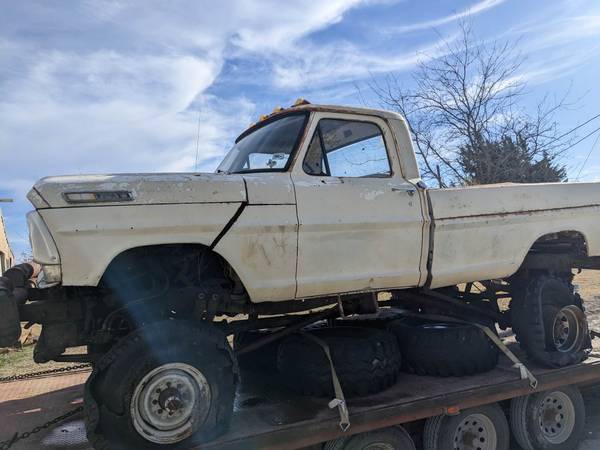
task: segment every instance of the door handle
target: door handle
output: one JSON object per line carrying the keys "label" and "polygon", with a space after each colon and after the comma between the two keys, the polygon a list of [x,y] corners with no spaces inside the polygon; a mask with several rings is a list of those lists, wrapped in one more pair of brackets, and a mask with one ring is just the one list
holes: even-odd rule
{"label": "door handle", "polygon": [[415,194],[416,190],[413,186],[394,186],[390,189],[394,192],[406,192],[409,196],[413,196]]}

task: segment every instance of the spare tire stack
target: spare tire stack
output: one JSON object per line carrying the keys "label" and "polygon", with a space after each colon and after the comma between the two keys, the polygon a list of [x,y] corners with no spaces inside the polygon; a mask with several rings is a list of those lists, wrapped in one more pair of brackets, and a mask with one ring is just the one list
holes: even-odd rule
{"label": "spare tire stack", "polygon": [[357,397],[376,393],[388,388],[395,383],[401,367],[401,355],[396,338],[389,332],[372,328],[350,327],[338,327],[317,329],[289,336],[280,343],[277,362],[282,381],[292,390],[305,395],[324,397],[334,395],[330,363],[321,345],[310,337],[315,337],[327,345],[341,386],[346,397]]}
{"label": "spare tire stack", "polygon": [[[335,326],[327,327],[325,323],[307,327],[302,331],[273,342],[246,355],[240,361],[243,368],[261,369],[271,374],[277,373],[279,381],[291,390],[300,394],[319,397],[333,397],[334,393],[331,365],[324,348],[328,348],[335,371],[345,396],[349,398],[375,394],[388,388],[395,383],[401,370],[419,375],[440,376],[466,376],[489,371],[497,366],[500,351],[478,326],[461,322],[427,320],[415,316],[405,317],[398,311],[390,311],[386,316],[363,324],[361,319],[335,321]],[[235,347],[240,348],[258,339],[266,337],[271,331],[261,330],[246,333],[236,336]]]}
{"label": "spare tire stack", "polygon": [[462,376],[485,372],[494,369],[498,363],[499,353],[498,349],[481,329],[474,325],[463,323],[429,321],[418,318],[408,317],[391,322],[387,329],[396,335],[404,361],[403,367],[406,371],[420,375],[444,376]]}

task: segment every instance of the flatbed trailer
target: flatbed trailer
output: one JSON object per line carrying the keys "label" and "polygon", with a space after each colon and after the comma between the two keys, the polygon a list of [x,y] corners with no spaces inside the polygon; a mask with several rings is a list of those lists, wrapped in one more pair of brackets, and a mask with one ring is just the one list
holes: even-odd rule
{"label": "flatbed trailer", "polygon": [[520,371],[503,355],[498,366],[491,372],[465,377],[441,377],[421,376],[404,373],[400,375],[396,384],[385,391],[368,397],[347,400],[351,425],[344,433],[339,425],[340,418],[336,409],[328,409],[329,399],[317,399],[297,396],[279,387],[276,378],[271,374],[256,372],[242,373],[243,380],[236,396],[235,410],[231,426],[228,432],[216,440],[197,448],[224,449],[269,449],[320,448],[325,442],[339,438],[402,424],[413,436],[418,445],[423,428],[424,419],[440,415],[453,415],[469,408],[501,402],[508,413],[507,401],[518,397],[571,385],[578,386],[600,384],[600,341],[595,339],[592,353],[587,360],[580,364],[558,369],[543,368],[526,360],[516,343],[508,343],[509,348],[520,358],[536,377],[538,383],[535,389],[531,387],[529,379],[521,379]]}

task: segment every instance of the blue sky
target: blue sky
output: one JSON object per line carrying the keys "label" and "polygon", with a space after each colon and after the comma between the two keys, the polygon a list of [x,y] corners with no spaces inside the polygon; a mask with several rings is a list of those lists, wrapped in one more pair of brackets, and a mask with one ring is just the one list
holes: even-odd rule
{"label": "blue sky", "polygon": [[[199,170],[212,171],[237,134],[260,115],[304,97],[315,103],[377,104],[367,87],[369,81],[392,73],[409,84],[411,72],[418,60],[433,52],[440,39],[453,40],[460,20],[468,15],[480,40],[513,39],[525,59],[518,76],[529,85],[523,106],[532,109],[545,94],[560,97],[570,89],[572,100],[580,99],[576,106],[559,114],[560,127],[566,130],[599,113],[600,33],[600,3],[592,1],[566,0],[544,1],[512,0],[429,1],[359,0],[303,0],[250,2],[246,0],[196,1],[64,1],[14,2],[3,0],[0,18],[0,197],[14,197],[15,203],[2,205],[10,239],[16,255],[28,248],[24,214],[31,208],[24,196],[36,179],[52,174],[194,170],[199,116],[200,120]],[[571,150],[565,159],[571,178],[575,178],[595,141],[596,135]],[[594,149],[580,176],[580,180],[600,179],[600,149]],[[600,125],[599,119],[578,131],[581,137]]]}

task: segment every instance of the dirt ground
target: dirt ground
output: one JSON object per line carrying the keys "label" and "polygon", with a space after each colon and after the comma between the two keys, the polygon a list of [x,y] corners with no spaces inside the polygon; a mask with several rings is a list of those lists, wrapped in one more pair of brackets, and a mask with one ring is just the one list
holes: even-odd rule
{"label": "dirt ground", "polygon": [[[83,383],[87,377],[88,372],[48,377],[42,379],[0,384],[0,441],[7,439],[16,431],[24,431],[66,412],[81,404]],[[83,420],[80,413],[58,425],[43,431],[25,441],[17,443],[13,448],[17,449],[52,449],[69,448],[75,450],[90,449],[85,439]],[[584,298],[589,322],[591,328],[600,331],[600,272],[585,271],[575,277],[574,281],[580,294]],[[600,385],[583,389],[587,413],[585,438],[577,450],[600,450]],[[35,365],[31,363],[32,345],[21,351],[0,356],[0,377],[24,372],[48,369],[48,365]],[[52,367],[65,366],[56,362]],[[519,450],[518,446],[513,445],[511,450]]]}
{"label": "dirt ground", "polygon": [[600,331],[600,271],[586,270],[575,276],[574,283],[579,293],[584,300],[590,328]]}

